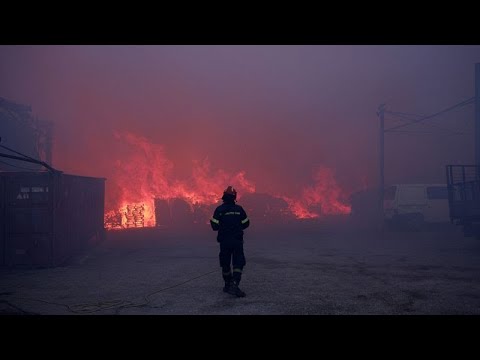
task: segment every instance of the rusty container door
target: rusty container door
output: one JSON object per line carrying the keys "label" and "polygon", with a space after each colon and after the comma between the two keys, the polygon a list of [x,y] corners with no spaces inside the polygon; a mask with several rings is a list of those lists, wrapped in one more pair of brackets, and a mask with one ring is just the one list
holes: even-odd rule
{"label": "rusty container door", "polygon": [[3,176],[5,209],[4,213],[5,239],[5,264],[10,265],[50,266],[52,262],[52,235],[53,231],[52,224],[52,180],[49,173],[11,173]]}

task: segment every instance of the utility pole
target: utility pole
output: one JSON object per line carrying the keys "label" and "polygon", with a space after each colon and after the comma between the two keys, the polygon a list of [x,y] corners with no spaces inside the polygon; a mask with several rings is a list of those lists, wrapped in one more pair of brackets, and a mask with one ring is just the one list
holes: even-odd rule
{"label": "utility pole", "polygon": [[384,210],[383,206],[384,200],[384,190],[385,186],[384,181],[384,137],[385,133],[384,128],[384,120],[385,104],[381,104],[378,108],[377,115],[380,121],[379,134],[379,168],[378,197],[378,201],[379,221],[380,231],[383,231],[384,225]]}
{"label": "utility pole", "polygon": [[480,63],[476,63],[475,68],[475,165],[480,167]]}

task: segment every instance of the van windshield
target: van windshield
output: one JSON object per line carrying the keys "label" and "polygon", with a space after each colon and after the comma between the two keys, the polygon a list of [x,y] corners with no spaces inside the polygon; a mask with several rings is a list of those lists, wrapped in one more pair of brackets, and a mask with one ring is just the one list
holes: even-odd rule
{"label": "van windshield", "polygon": [[399,202],[403,204],[424,204],[426,201],[425,194],[425,190],[423,186],[404,186],[400,187],[399,196]]}

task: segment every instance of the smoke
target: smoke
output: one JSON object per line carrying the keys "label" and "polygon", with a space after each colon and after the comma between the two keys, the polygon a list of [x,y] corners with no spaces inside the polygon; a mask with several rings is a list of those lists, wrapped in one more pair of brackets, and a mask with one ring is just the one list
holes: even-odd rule
{"label": "smoke", "polygon": [[[193,160],[191,164],[191,175],[183,178],[176,173],[174,163],[168,159],[167,154],[163,145],[153,143],[145,137],[128,132],[114,132],[115,138],[127,148],[126,156],[120,159],[111,159],[115,166],[115,171],[109,182],[106,201],[107,205],[106,218],[111,217],[115,212],[125,213],[127,206],[136,204],[143,207],[145,212],[145,225],[150,226],[155,226],[155,210],[154,199],[170,200],[181,199],[190,205],[192,212],[195,205],[206,206],[217,204],[226,185],[234,185],[239,194],[239,201],[243,195],[257,192],[253,180],[249,178],[244,170],[230,172],[218,168],[214,169],[207,158],[200,161]],[[349,206],[344,202],[345,194],[335,181],[333,170],[322,168],[316,170],[313,176],[314,186],[306,186],[298,197],[293,194],[269,194],[273,197],[281,198],[287,201],[293,216],[300,218],[313,218],[321,215],[344,214],[349,212]],[[319,213],[309,211],[316,206],[320,207]]]}
{"label": "smoke", "polygon": [[[480,46],[0,46],[0,96],[32,106],[33,112],[41,118],[55,122],[54,165],[65,172],[107,178],[107,207],[115,208],[119,199],[137,201],[148,196],[179,196],[193,203],[218,198],[227,182],[238,183],[244,193],[267,193],[287,197],[292,208],[305,209],[306,215],[345,211],[345,194],[376,185],[378,170],[378,121],[376,110],[380,103],[386,103],[388,109],[419,114],[430,114],[474,95],[473,64],[480,61]],[[466,108],[429,123],[464,133],[457,136],[443,134],[388,134],[385,141],[386,183],[411,182],[444,182],[444,165],[451,163],[470,163],[473,153],[473,110]],[[334,173],[335,186],[330,175],[324,175],[320,182],[311,170],[324,168]],[[321,187],[326,183],[332,193],[341,192],[326,204],[324,200],[328,192]],[[430,124],[412,130],[437,131]],[[398,123],[399,119],[387,118],[387,126]]]}

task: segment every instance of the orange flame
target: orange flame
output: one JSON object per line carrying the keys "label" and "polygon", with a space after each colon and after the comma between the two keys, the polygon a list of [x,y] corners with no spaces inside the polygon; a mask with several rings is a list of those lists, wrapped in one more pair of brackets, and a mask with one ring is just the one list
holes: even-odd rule
{"label": "orange flame", "polygon": [[123,141],[131,147],[131,151],[126,159],[116,161],[116,174],[113,180],[121,190],[120,199],[110,199],[112,203],[116,203],[117,210],[110,209],[106,214],[105,218],[110,225],[114,218],[118,219],[120,213],[122,226],[126,226],[126,219],[124,215],[127,206],[139,203],[144,204],[144,226],[155,226],[155,216],[154,199],[181,199],[188,203],[193,211],[193,205],[212,205],[218,202],[220,195],[223,191],[226,184],[235,184],[242,194],[255,192],[255,185],[247,179],[244,170],[232,175],[222,170],[212,172],[208,158],[201,162],[195,161],[193,165],[192,178],[183,181],[173,179],[173,164],[166,156],[162,145],[150,143],[145,137],[126,132],[114,134],[117,139]]}
{"label": "orange flame", "polygon": [[[131,226],[132,219],[127,225],[127,206],[141,205],[143,210],[142,225],[151,227],[156,225],[155,212],[155,199],[167,200],[180,199],[188,203],[193,214],[195,207],[202,206],[208,207],[218,203],[220,196],[227,185],[233,185],[239,192],[239,200],[242,194],[255,193],[256,189],[254,183],[246,177],[245,170],[232,174],[220,169],[213,172],[208,159],[193,162],[192,176],[185,180],[174,179],[173,171],[174,167],[172,162],[168,159],[162,145],[149,142],[146,138],[129,132],[114,134],[117,139],[122,141],[130,147],[130,151],[126,157],[115,162],[116,168],[116,174],[111,181],[120,189],[118,194],[107,193],[107,203],[111,205],[105,214],[105,223],[107,228],[119,228]],[[327,215],[349,214],[350,207],[345,200],[345,194],[336,182],[333,170],[321,167],[315,171],[313,177],[315,184],[304,188],[300,197],[294,198],[284,195],[275,195],[286,201],[292,216],[298,219],[312,219]]]}
{"label": "orange flame", "polygon": [[[304,188],[302,195],[299,199],[293,199],[285,196],[281,197],[287,202],[292,213],[299,219],[308,219],[317,218],[322,215],[332,215],[349,214],[352,208],[343,200],[344,196],[342,191],[335,179],[333,170],[323,167],[316,170],[313,177],[316,185]],[[312,207],[319,208],[319,213],[311,209]]]}

